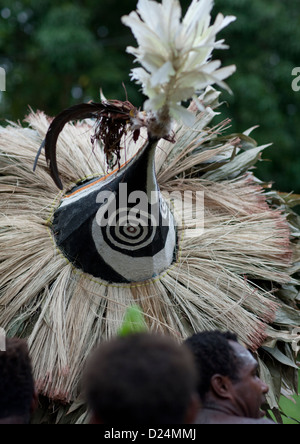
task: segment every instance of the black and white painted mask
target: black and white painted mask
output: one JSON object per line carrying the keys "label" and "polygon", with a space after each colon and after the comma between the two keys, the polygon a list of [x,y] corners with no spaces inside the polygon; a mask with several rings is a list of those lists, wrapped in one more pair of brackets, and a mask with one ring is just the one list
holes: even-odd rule
{"label": "black and white painted mask", "polygon": [[156,180],[154,162],[155,149],[157,141],[150,140],[129,162],[122,167],[102,178],[95,178],[78,186],[65,195],[55,213],[52,228],[57,245],[68,259],[78,268],[94,276],[110,282],[123,283],[143,281],[155,277],[168,268],[176,258],[176,232],[174,218],[169,208],[161,194]]}

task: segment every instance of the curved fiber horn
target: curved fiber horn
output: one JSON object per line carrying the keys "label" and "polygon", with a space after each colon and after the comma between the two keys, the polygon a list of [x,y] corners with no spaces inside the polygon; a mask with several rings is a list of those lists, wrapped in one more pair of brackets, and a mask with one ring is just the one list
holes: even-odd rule
{"label": "curved fiber horn", "polygon": [[50,169],[51,176],[58,188],[62,190],[63,186],[59,176],[56,158],[56,147],[58,136],[63,129],[65,124],[73,120],[85,119],[98,116],[96,115],[105,109],[105,105],[101,103],[91,103],[84,103],[73,106],[61,112],[55,117],[50,125],[45,138],[37,154],[34,165],[34,171],[43,147],[45,147],[45,157]]}

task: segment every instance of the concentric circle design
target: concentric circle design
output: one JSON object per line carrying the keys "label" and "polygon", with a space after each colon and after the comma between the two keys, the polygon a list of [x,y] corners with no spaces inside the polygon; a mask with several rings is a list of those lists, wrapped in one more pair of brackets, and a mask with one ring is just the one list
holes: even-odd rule
{"label": "concentric circle design", "polygon": [[104,237],[110,246],[114,249],[137,251],[150,245],[154,239],[157,229],[157,224],[154,216],[150,213],[132,208],[126,207],[128,208],[122,208],[111,214],[107,224],[103,227],[101,227],[103,237]]}

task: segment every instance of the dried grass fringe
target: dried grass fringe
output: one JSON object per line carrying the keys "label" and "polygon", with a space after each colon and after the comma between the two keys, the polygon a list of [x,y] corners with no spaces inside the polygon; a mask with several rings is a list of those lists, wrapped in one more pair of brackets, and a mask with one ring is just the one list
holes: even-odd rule
{"label": "dried grass fringe", "polygon": [[[251,279],[283,283],[292,282],[289,273],[292,252],[289,241],[289,227],[280,212],[269,209],[262,191],[249,174],[230,181],[216,183],[193,178],[185,179],[181,173],[229,147],[228,145],[189,156],[195,147],[212,136],[213,132],[204,131],[200,122],[194,135],[179,133],[177,147],[165,141],[157,152],[158,177],[163,192],[192,190],[203,191],[205,197],[203,228],[194,229],[195,219],[188,209],[182,214],[179,200],[173,200],[175,217],[180,221],[183,217],[183,225],[179,229],[180,246],[176,264],[156,279],[131,285],[111,285],[76,270],[56,248],[48,226],[49,218],[61,197],[48,173],[45,161],[42,155],[35,175],[32,171],[35,156],[48,128],[49,120],[43,113],[31,113],[27,119],[33,129],[23,129],[13,123],[0,132],[0,324],[11,335],[17,334],[28,337],[35,376],[39,391],[50,398],[67,402],[75,399],[78,394],[80,378],[87,358],[94,347],[100,342],[115,335],[120,327],[127,307],[133,303],[140,304],[150,329],[172,335],[181,340],[196,331],[218,328],[235,331],[242,342],[253,349],[259,347],[266,336],[266,325],[274,319],[279,302],[273,292],[267,292],[253,283]],[[106,174],[104,154],[99,149],[92,151],[90,140],[90,125],[84,124],[75,126],[68,123],[58,141],[58,166],[67,190],[81,178]],[[123,161],[133,156],[139,146],[125,142]]]}

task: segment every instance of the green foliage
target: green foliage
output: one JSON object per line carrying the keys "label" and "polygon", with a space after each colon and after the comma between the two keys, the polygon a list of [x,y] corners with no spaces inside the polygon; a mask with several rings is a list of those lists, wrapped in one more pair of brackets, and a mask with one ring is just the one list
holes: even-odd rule
{"label": "green foliage", "polygon": [[97,45],[93,35],[87,27],[87,12],[78,6],[71,4],[66,4],[61,6],[55,7],[47,14],[43,23],[34,35],[36,46],[40,45],[42,54],[57,73],[74,72],[79,65],[83,69],[89,67],[93,62],[93,58],[97,56]]}
{"label": "green foliage", "polygon": [[231,48],[227,51],[219,52],[218,57],[222,58],[224,64],[235,63],[238,70],[228,82],[233,92],[233,96],[223,95],[229,103],[227,113],[232,119],[233,130],[242,131],[255,125],[260,125],[253,135],[260,144],[272,142],[273,146],[264,153],[264,158],[273,160],[270,162],[261,162],[256,173],[261,179],[275,182],[275,188],[284,191],[293,191],[299,194],[300,186],[300,156],[299,152],[300,136],[299,116],[300,112],[300,92],[293,91],[292,86],[293,79],[292,72],[293,68],[300,65],[300,4],[299,0],[230,0],[215,0],[215,11],[221,11],[225,14],[234,14],[238,19],[221,33]]}
{"label": "green foliage", "polygon": [[[127,45],[136,45],[129,29],[121,24],[120,17],[136,8],[137,0],[21,0],[14,2],[0,1],[0,66],[6,69],[7,91],[1,94],[0,109],[2,119],[22,120],[30,105],[34,110],[41,109],[53,116],[70,105],[90,100],[98,101],[100,87],[108,98],[126,99],[126,94],[122,83],[124,81],[129,100],[137,106],[142,106],[143,98],[137,87],[128,77],[133,64],[133,58],[125,52]],[[260,146],[273,141],[273,146],[267,149],[263,157],[272,161],[260,162],[256,173],[261,179],[275,181],[275,188],[282,191],[300,193],[300,126],[298,122],[300,110],[300,92],[292,90],[292,70],[300,64],[300,0],[215,0],[214,14],[220,11],[224,14],[237,16],[237,20],[219,34],[230,46],[230,50],[217,52],[214,58],[220,58],[224,65],[235,63],[238,70],[228,81],[234,95],[223,92],[222,97],[230,106],[223,106],[221,118],[228,117],[232,118],[231,132],[241,132],[255,125],[260,125],[253,135]],[[191,0],[180,0],[185,11]]]}
{"label": "green foliage", "polygon": [[300,422],[300,396],[295,396],[294,395],[293,400],[282,397],[280,402],[280,406],[282,410],[286,416],[283,416],[283,423],[286,424],[299,424]]}
{"label": "green foliage", "polygon": [[148,331],[148,329],[145,322],[143,313],[138,305],[133,305],[127,309],[124,318],[123,323],[120,328],[118,332],[119,337],[120,336],[125,336],[129,335],[133,333],[144,332]]}
{"label": "green foliage", "polygon": [[43,110],[50,115],[55,115],[63,109],[76,103],[92,100],[99,101],[99,91],[101,87],[108,98],[125,99],[126,95],[122,83],[124,81],[130,99],[135,103],[141,104],[142,100],[135,86],[130,84],[129,75],[132,59],[125,51],[127,45],[134,42],[129,32],[120,22],[120,16],[135,8],[135,0],[118,2],[113,0],[63,1],[37,0],[22,0],[9,4],[4,0],[0,0],[0,66],[6,69],[6,92],[1,94],[0,111],[2,119],[23,119],[30,107]]}
{"label": "green foliage", "polygon": [[[284,424],[300,424],[300,396],[293,395],[295,396],[287,398],[282,396],[280,399],[279,406],[282,414],[280,423],[281,422]],[[270,411],[268,412],[272,420],[276,421],[274,414]],[[300,370],[299,373],[298,393],[300,393]]]}

